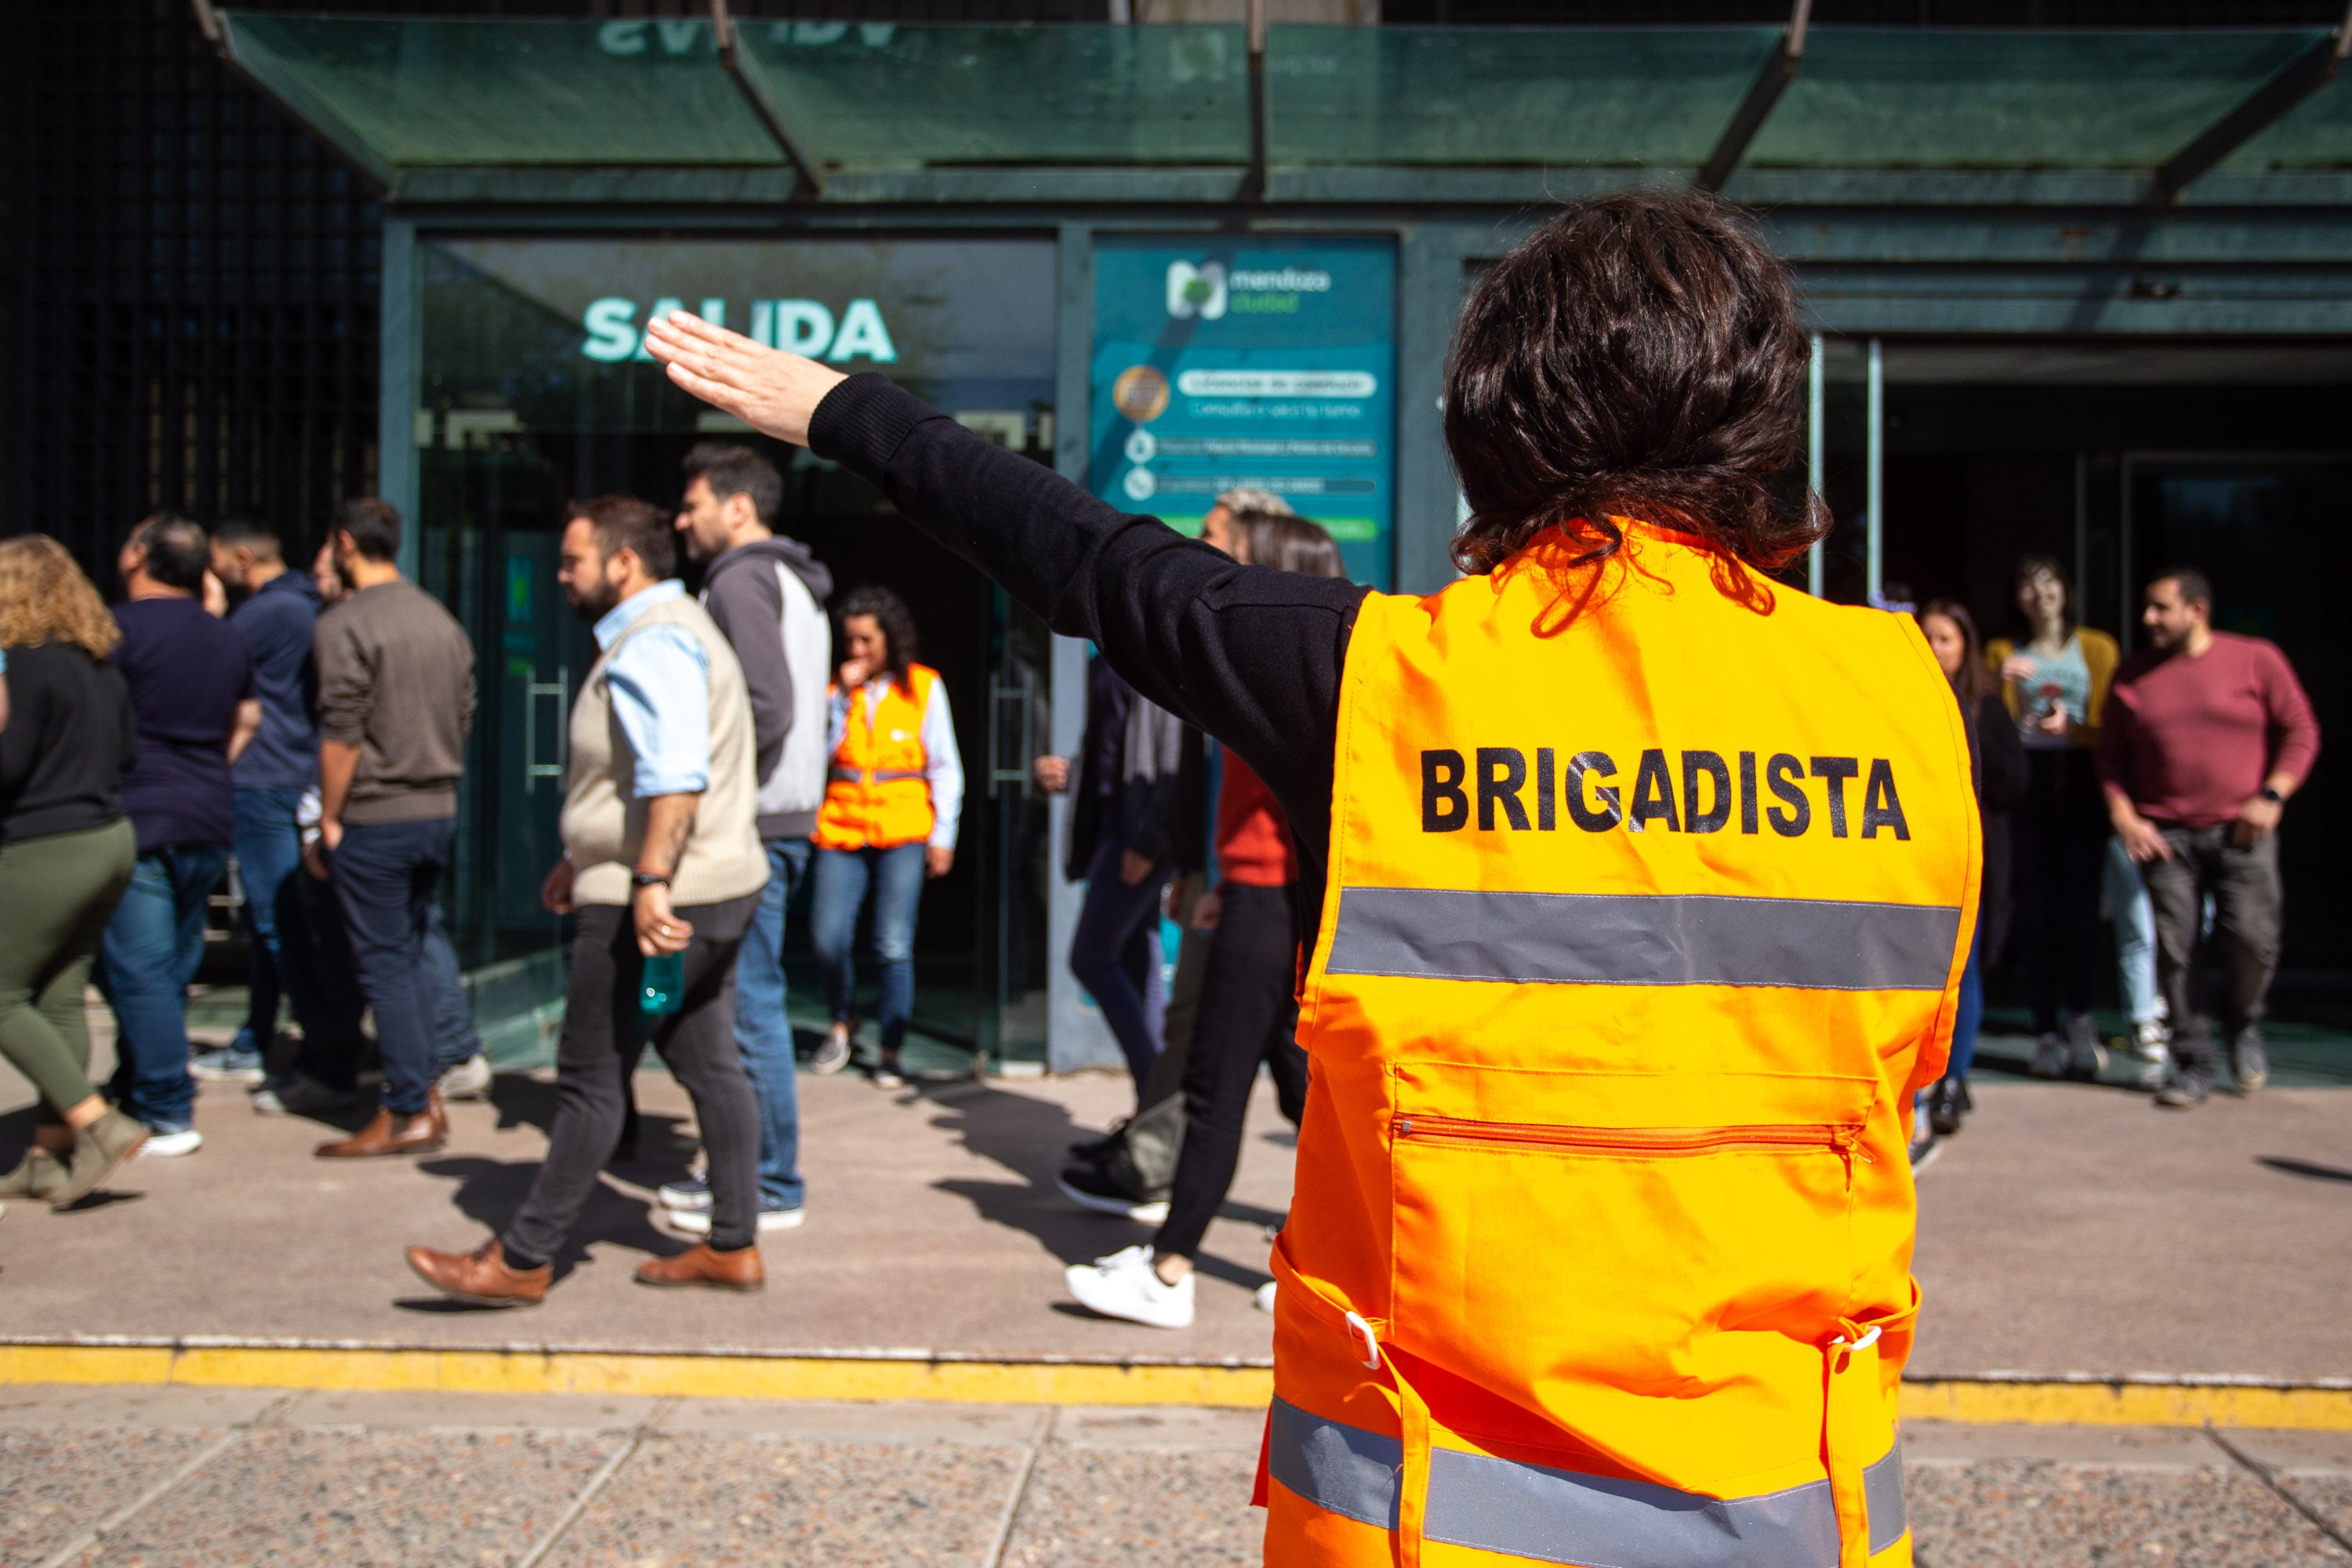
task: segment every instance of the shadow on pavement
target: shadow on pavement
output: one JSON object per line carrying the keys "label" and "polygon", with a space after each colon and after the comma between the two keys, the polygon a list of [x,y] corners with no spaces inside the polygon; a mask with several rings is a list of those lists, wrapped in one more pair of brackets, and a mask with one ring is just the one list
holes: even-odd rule
{"label": "shadow on pavement", "polygon": [[2277,1171],[2307,1178],[2352,1183],[2352,1171],[2288,1157],[2259,1156],[2258,1163]]}
{"label": "shadow on pavement", "polygon": [[[646,1202],[598,1180],[563,1246],[553,1260],[553,1280],[560,1282],[599,1244],[613,1244],[659,1257],[686,1251],[690,1244],[656,1227]],[[457,1210],[492,1234],[503,1228],[522,1203],[541,1168],[540,1161],[500,1162],[483,1157],[426,1157],[416,1167],[425,1174],[457,1181],[451,1199]]]}

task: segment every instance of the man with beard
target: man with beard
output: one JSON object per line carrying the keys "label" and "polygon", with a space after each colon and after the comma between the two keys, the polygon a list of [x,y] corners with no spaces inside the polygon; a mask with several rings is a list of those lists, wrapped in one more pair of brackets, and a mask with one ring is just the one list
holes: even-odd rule
{"label": "man with beard", "polygon": [[647,1260],[635,1274],[641,1284],[759,1290],[765,1281],[756,1244],[758,1113],[733,1037],[736,957],[771,872],[758,832],[754,728],[742,668],[719,628],[673,577],[677,547],[669,519],[636,498],[611,496],[573,503],[562,541],[559,577],[573,607],[592,624],[602,653],[584,679],[571,718],[569,770],[560,830],[566,851],[541,887],[547,909],[576,918],[550,1149],[529,1196],[501,1233],[468,1253],[409,1248],[408,1263],[421,1278],[459,1301],[495,1308],[535,1304],[545,1297],[552,1267],[622,1131],[629,1078],[648,1039],[691,1096],[709,1156],[711,1205],[709,1240],[678,1256]]}
{"label": "man with beard", "polygon": [[441,1039],[471,1033],[454,962],[435,962],[430,935],[439,918],[436,896],[453,855],[457,787],[476,703],[473,649],[463,627],[435,597],[404,578],[396,563],[403,528],[397,510],[381,500],[362,498],[338,507],[331,531],[337,571],[352,593],[319,616],[311,637],[319,683],[320,858],[341,904],[361,989],[373,1010],[384,1075],[383,1100],[375,1117],[354,1135],[319,1146],[318,1156],[337,1159],[405,1155],[437,1151],[448,1133],[437,1085]]}

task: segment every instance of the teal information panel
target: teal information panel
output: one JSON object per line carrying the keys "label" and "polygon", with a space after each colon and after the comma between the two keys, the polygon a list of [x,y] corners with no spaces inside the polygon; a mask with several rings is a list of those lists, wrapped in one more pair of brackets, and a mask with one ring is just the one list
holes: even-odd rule
{"label": "teal information panel", "polygon": [[1352,579],[1386,589],[1393,574],[1395,245],[1379,238],[1273,241],[1264,237],[1103,237],[1096,245],[1089,479],[1095,494],[1126,510],[1151,513],[1195,535],[1217,493],[1238,486],[1269,489],[1339,540]]}

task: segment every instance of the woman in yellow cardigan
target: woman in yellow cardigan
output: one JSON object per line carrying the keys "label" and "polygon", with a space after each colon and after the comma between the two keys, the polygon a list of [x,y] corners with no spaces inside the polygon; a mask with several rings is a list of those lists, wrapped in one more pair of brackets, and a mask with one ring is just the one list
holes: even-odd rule
{"label": "woman in yellow cardigan", "polygon": [[2106,1061],[2090,1014],[2101,954],[2099,910],[2108,825],[2094,761],[2098,725],[2120,653],[2114,637],[2075,623],[2067,579],[2056,560],[2042,554],[2022,557],[2015,577],[2016,603],[2030,635],[2022,644],[1994,638],[1985,649],[2028,754],[2030,784],[2013,816],[2015,918],[2010,939],[2026,971],[2038,1039],[2030,1070],[2037,1077],[2094,1079]]}

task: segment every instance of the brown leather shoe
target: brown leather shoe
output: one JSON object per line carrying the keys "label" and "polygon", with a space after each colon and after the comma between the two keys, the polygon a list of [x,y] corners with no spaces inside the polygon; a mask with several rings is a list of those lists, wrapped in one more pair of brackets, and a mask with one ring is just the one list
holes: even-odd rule
{"label": "brown leather shoe", "polygon": [[742,1292],[755,1292],[764,1289],[764,1268],[756,1246],[722,1253],[703,1243],[676,1257],[649,1259],[636,1269],[635,1279],[640,1284],[665,1288],[703,1286]]}
{"label": "brown leather shoe", "polygon": [[444,1128],[436,1121],[431,1103],[425,1114],[404,1118],[381,1108],[367,1124],[351,1137],[320,1144],[314,1150],[318,1158],[348,1159],[425,1153],[440,1150],[445,1141]]}
{"label": "brown leather shoe", "polygon": [[504,1261],[501,1245],[494,1238],[469,1253],[445,1253],[414,1246],[406,1250],[407,1264],[422,1279],[457,1300],[475,1306],[500,1308],[535,1306],[543,1300],[551,1278],[551,1263],[525,1270],[512,1269]]}

